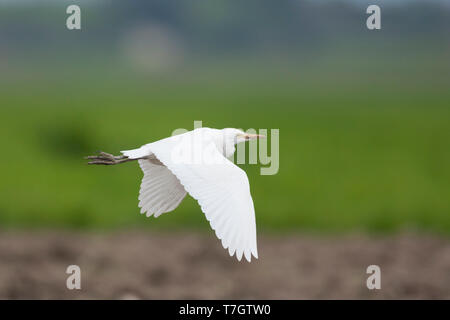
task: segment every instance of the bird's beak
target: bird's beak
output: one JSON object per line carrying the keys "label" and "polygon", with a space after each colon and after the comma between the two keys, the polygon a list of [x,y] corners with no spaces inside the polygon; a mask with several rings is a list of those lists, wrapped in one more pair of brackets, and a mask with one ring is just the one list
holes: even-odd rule
{"label": "bird's beak", "polygon": [[266,136],[265,135],[257,134],[245,134],[244,137],[246,140],[251,140],[261,138],[266,138]]}

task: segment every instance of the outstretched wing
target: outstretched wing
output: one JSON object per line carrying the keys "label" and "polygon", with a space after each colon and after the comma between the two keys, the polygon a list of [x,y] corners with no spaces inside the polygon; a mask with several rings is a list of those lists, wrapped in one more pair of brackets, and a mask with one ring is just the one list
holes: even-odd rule
{"label": "outstretched wing", "polygon": [[141,184],[139,195],[139,206],[141,209],[141,213],[146,213],[147,217],[153,215],[157,217],[163,213],[174,210],[180,203],[186,195],[186,191],[177,178],[166,166],[153,162],[148,159],[140,159],[138,162],[144,174]]}
{"label": "outstretched wing", "polygon": [[[206,141],[199,139],[190,140],[188,147],[181,137],[177,136],[155,142],[147,145],[151,151],[178,179],[190,195],[197,200],[210,224],[217,236],[222,242],[223,247],[228,250],[232,257],[235,253],[238,260],[244,255],[247,260],[251,261],[251,256],[258,257],[257,249],[255,216],[253,202],[251,197],[248,178],[245,172],[223,156],[212,141]],[[176,156],[180,148],[194,157],[201,153],[201,159],[188,157],[181,159]]]}

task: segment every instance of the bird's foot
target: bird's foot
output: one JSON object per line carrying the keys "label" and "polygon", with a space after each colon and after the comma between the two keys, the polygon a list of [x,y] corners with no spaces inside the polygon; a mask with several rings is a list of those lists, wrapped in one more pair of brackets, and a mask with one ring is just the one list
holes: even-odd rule
{"label": "bird's foot", "polygon": [[129,157],[123,155],[119,156],[115,156],[111,154],[104,152],[100,151],[98,155],[85,157],[85,159],[91,160],[87,163],[89,164],[93,164],[112,165],[117,164],[125,162],[132,160],[127,158]]}

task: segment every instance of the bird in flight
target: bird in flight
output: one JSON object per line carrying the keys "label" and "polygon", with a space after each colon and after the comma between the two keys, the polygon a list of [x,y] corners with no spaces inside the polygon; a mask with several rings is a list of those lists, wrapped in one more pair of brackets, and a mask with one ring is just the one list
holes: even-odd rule
{"label": "bird in flight", "polygon": [[136,149],[121,151],[122,155],[116,156],[103,152],[95,156],[88,156],[88,164],[105,165],[112,165],[137,160],[144,174],[140,187],[139,198],[139,205],[142,214],[157,217],[164,213],[172,211],[177,207],[188,193],[197,201],[215,233],[232,257],[236,253],[236,258],[240,261],[243,255],[250,263],[252,255],[258,259],[254,206],[246,173],[228,159],[235,153],[237,143],[265,137],[263,135],[251,134],[232,128],[221,129],[223,130],[202,127],[179,135],[173,136],[144,145]]}

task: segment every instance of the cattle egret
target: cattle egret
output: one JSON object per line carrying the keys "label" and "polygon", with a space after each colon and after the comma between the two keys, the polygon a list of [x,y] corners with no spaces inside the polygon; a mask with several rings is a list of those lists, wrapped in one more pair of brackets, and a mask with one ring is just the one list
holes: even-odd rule
{"label": "cattle egret", "polygon": [[139,198],[139,205],[142,214],[157,217],[164,213],[174,210],[188,193],[196,199],[215,233],[232,257],[235,253],[239,262],[244,254],[247,261],[251,262],[251,255],[258,259],[254,206],[250,191],[248,177],[244,171],[227,159],[234,154],[236,144],[242,142],[265,137],[257,134],[249,134],[237,129],[229,128],[223,129],[199,128],[194,130],[144,145],[137,149],[121,151],[122,156],[116,156],[103,152],[96,156],[89,156],[90,164],[112,165],[137,160],[144,174],[140,187]]}

